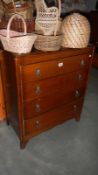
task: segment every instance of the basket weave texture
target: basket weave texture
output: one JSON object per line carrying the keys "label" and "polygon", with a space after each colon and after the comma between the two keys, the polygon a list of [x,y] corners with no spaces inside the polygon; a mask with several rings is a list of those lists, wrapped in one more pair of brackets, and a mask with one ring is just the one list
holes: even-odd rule
{"label": "basket weave texture", "polygon": [[37,38],[34,44],[34,46],[37,50],[46,51],[56,51],[60,49],[61,45],[62,38],[62,34],[58,34],[60,33],[61,22],[62,23],[60,19],[61,7],[61,1],[59,0],[57,0],[58,7],[50,7],[48,8],[44,0],[35,0],[36,3],[37,15],[35,22],[35,30],[37,34]]}
{"label": "basket weave texture", "polygon": [[16,13],[23,16],[25,20],[26,19],[32,19],[33,14],[32,11],[32,5],[31,7],[30,3],[26,2],[25,3],[21,3],[21,0],[20,1],[20,7],[16,7],[16,5],[15,0],[10,0],[13,1],[7,4],[8,3],[6,3],[2,0],[4,8],[5,14],[6,17],[9,18]]}
{"label": "basket weave texture", "polygon": [[[22,20],[18,18],[16,18],[12,21],[11,26],[11,30],[14,30],[19,32],[23,32],[24,30],[24,28]],[[27,33],[31,33],[35,31],[35,19],[29,20],[25,19],[27,29]],[[7,26],[9,19],[2,18],[1,22],[0,23],[0,29],[8,28],[7,27]]]}
{"label": "basket weave texture", "polygon": [[60,44],[64,47],[73,48],[83,48],[87,47],[90,39],[90,33],[91,29],[90,28],[90,24],[86,17],[78,13],[72,13],[72,14],[66,17],[65,18],[63,22],[62,23],[62,28],[61,30],[63,34],[62,44]]}
{"label": "basket weave texture", "polygon": [[[0,37],[2,44],[4,48],[4,50],[11,52],[20,54],[24,53],[28,53],[30,52],[35,41],[37,37],[37,35],[33,33],[28,35],[27,33],[27,29],[25,21],[23,17],[18,14],[14,14],[10,19],[7,26],[7,30],[3,29],[5,30],[0,30]],[[11,23],[14,18],[16,18],[16,17],[21,19],[24,25],[24,32],[19,32],[11,31],[10,29]]]}
{"label": "basket weave texture", "polygon": [[39,50],[44,51],[55,51],[59,50],[61,46],[62,37],[61,33],[60,35],[52,36],[51,35],[49,36],[45,35],[47,36],[43,35],[37,35],[37,38],[34,44],[34,47]]}
{"label": "basket weave texture", "polygon": [[60,18],[61,8],[61,1],[59,0],[57,0],[58,7],[49,7],[48,9],[47,5],[46,5],[44,0],[35,0],[35,2],[37,13],[35,23],[35,31],[40,34],[47,35],[53,35],[54,33],[54,36],[57,32],[58,31],[60,30],[61,22]]}

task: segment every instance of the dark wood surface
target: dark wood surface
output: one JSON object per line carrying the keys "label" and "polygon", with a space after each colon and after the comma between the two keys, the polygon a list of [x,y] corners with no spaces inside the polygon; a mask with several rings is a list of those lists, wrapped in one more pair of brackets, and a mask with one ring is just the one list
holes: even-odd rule
{"label": "dark wood surface", "polygon": [[2,82],[1,71],[2,57],[2,50],[0,50],[0,122],[5,120],[5,114],[6,116],[5,111],[4,97],[3,90]]}
{"label": "dark wood surface", "polygon": [[27,120],[25,120],[25,134],[26,140],[32,136],[34,136],[42,132],[43,131],[47,130],[70,119],[75,118],[77,121],[80,120],[80,114],[82,109],[83,101],[85,99],[80,98],[82,99],[75,100],[74,102],[69,103],[65,105],[60,105],[59,108],[54,108],[54,109],[42,114],[43,115],[40,115],[31,119]]}
{"label": "dark wood surface", "polygon": [[15,130],[20,140],[20,144],[21,148],[24,148],[29,139],[43,131],[53,127],[69,119],[75,118],[78,121],[80,118],[81,113],[87,85],[88,76],[92,61],[93,53],[93,47],[89,47],[82,49],[63,49],[59,51],[53,52],[45,52],[33,51],[32,53],[24,55],[18,55],[5,52],[2,53],[2,58],[3,62],[2,67],[2,74],[4,89],[5,99],[6,105],[7,119],[8,123],[10,123]]}
{"label": "dark wood surface", "polygon": [[93,62],[93,66],[98,69],[98,41],[95,45],[95,49]]}
{"label": "dark wood surface", "polygon": [[93,61],[93,66],[97,68],[98,68],[98,10],[94,11],[93,11],[86,13],[85,12],[85,16],[89,19],[91,26],[91,33],[90,42],[96,45],[94,46],[96,47]]}
{"label": "dark wood surface", "polygon": [[[74,86],[70,88],[73,88],[73,90],[78,87],[79,88],[84,85],[87,78],[87,75],[86,77],[88,70],[89,69],[84,69],[82,70],[77,71],[75,72],[67,74],[69,75],[64,74],[60,76],[55,76],[50,79],[49,78],[44,80],[36,81],[34,82],[32,81],[28,83],[24,83],[23,86],[24,86],[23,91],[23,97],[24,101],[34,100],[35,98],[39,98],[47,96],[47,92],[48,90],[48,95],[54,94],[55,93],[59,93],[59,92],[64,90],[66,86],[66,91],[68,91],[70,86],[70,81],[73,85]],[[54,88],[55,86],[55,90]]]}

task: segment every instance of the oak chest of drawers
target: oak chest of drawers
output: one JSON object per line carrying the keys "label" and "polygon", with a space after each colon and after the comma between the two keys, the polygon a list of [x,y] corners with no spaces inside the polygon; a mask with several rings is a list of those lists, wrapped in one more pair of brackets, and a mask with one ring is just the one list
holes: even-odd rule
{"label": "oak chest of drawers", "polygon": [[67,49],[54,52],[41,52],[35,51],[29,54],[23,55],[15,55],[7,52],[3,52],[2,59],[3,57],[2,70],[3,83],[5,95],[5,101],[7,117],[7,122],[11,124],[20,138],[20,144],[21,148],[24,148],[28,140],[34,136],[67,120],[74,118],[78,121],[80,119],[80,115],[82,110],[87,84],[88,76],[92,60],[93,48],[87,48],[83,49]]}

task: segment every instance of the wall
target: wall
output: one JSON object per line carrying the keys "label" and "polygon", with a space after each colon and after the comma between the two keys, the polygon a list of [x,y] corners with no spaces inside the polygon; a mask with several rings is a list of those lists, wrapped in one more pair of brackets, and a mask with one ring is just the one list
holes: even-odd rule
{"label": "wall", "polygon": [[90,11],[95,9],[96,1],[98,0],[85,0],[87,5],[88,10]]}
{"label": "wall", "polygon": [[[79,4],[78,2],[80,1],[80,6],[79,5],[76,8],[78,7],[78,8],[80,8],[80,10],[84,8],[84,10],[90,11],[95,9],[96,3],[97,0],[64,0],[65,1],[65,5],[66,3],[69,3],[69,4],[73,2],[74,5],[76,3],[76,4]],[[86,5],[86,8],[85,8],[85,5]],[[65,6],[66,6],[66,5]]]}

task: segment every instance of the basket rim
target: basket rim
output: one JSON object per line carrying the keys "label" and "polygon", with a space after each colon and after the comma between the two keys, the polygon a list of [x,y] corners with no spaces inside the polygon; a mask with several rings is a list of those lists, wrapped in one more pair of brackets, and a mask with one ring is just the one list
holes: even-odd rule
{"label": "basket rim", "polygon": [[35,34],[37,34],[39,36],[47,37],[51,37],[56,36],[54,37],[59,36],[63,35],[63,33],[58,33],[55,35],[46,35],[35,32]]}

